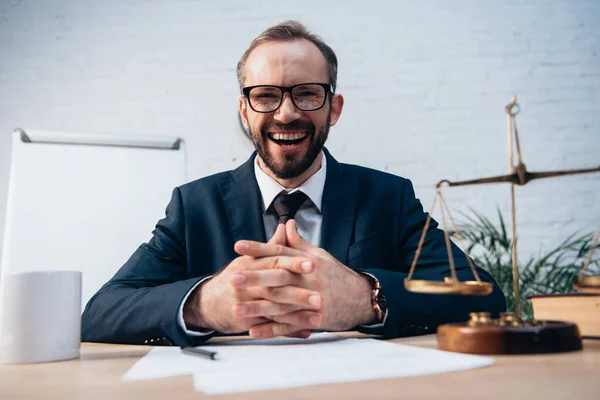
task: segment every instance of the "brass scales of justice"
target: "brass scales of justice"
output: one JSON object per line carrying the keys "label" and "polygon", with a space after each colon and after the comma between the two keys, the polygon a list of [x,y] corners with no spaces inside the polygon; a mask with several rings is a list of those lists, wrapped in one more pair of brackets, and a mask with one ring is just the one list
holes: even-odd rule
{"label": "brass scales of justice", "polygon": [[[511,183],[512,235],[512,269],[515,309],[514,313],[501,313],[500,318],[495,320],[487,313],[471,313],[469,322],[439,325],[437,332],[438,346],[441,350],[465,353],[486,354],[519,354],[552,353],[578,350],[582,348],[581,338],[577,326],[573,323],[561,321],[525,320],[521,318],[519,290],[519,277],[517,247],[517,232],[515,198],[515,185],[524,185],[535,179],[600,172],[600,168],[528,172],[522,158],[518,131],[515,117],[521,111],[514,95],[506,107],[510,174],[463,181],[452,182],[444,179],[436,184],[436,195],[426,221],[408,276],[403,283],[408,291],[425,294],[488,295],[493,291],[492,284],[480,280],[462,237],[452,217],[441,192],[442,185],[455,186],[477,185],[497,183]],[[412,278],[431,220],[431,214],[439,200],[445,239],[451,273],[451,277],[446,277],[444,281],[414,280]],[[462,246],[475,279],[471,281],[459,281],[456,274],[449,236],[446,227],[446,213],[451,221],[456,237]],[[599,231],[593,241],[583,267],[574,285],[575,291],[589,293],[600,293],[600,275],[585,274],[587,270],[600,237]],[[514,160],[514,148],[516,144],[517,161],[516,166]]]}

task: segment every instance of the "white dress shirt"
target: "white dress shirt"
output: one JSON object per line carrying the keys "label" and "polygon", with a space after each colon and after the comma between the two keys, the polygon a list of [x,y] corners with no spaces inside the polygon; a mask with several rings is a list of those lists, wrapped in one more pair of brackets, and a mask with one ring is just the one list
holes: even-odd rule
{"label": "white dress shirt", "polygon": [[287,189],[282,186],[259,167],[257,158],[255,160],[254,169],[262,199],[262,209],[265,232],[265,237],[268,239],[272,237],[277,227],[278,221],[278,216],[274,213],[269,211],[269,208],[277,196],[283,191],[289,194],[299,191],[303,192],[308,198],[299,208],[294,217],[297,224],[298,231],[301,236],[315,246],[320,246],[322,218],[321,207],[326,175],[326,157],[322,154],[321,168],[299,187],[292,189]]}

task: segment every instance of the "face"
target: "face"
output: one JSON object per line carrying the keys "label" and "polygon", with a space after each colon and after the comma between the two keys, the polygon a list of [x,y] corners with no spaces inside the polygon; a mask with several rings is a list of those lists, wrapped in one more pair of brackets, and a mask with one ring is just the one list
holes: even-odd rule
{"label": "face", "polygon": [[[250,133],[260,159],[274,177],[285,180],[298,177],[308,172],[319,162],[314,171],[321,165],[319,155],[328,136],[329,128],[337,122],[343,105],[343,97],[329,94],[327,100],[321,109],[313,111],[304,111],[295,107],[288,92],[283,98],[281,106],[276,111],[269,113],[258,113],[252,110],[244,97],[240,97],[240,113],[244,124]],[[262,85],[290,86],[303,83],[329,83],[326,60],[317,47],[308,41],[302,40],[265,43],[256,48],[249,56],[245,65],[245,78],[244,87]]]}

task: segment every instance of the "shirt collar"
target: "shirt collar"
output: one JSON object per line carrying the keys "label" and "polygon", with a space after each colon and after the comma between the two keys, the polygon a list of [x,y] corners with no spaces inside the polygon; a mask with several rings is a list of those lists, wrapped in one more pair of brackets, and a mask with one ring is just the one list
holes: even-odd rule
{"label": "shirt collar", "polygon": [[302,191],[311,201],[319,213],[321,212],[323,194],[326,175],[326,156],[322,151],[321,164],[320,169],[316,172],[299,187],[291,190],[286,189],[261,169],[258,164],[258,157],[255,158],[254,167],[255,174],[263,202],[263,212],[264,214],[275,198],[281,191],[285,191],[291,193],[298,191]]}

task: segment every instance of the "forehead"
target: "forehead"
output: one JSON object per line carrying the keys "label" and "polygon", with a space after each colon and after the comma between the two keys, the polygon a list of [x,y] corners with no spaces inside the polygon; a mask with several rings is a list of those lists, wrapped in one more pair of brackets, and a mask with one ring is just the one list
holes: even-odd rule
{"label": "forehead", "polygon": [[281,86],[288,86],[300,83],[313,82],[329,83],[326,59],[315,45],[304,39],[286,41],[268,42],[260,45],[251,52],[244,67],[245,75],[244,86],[269,84]]}

